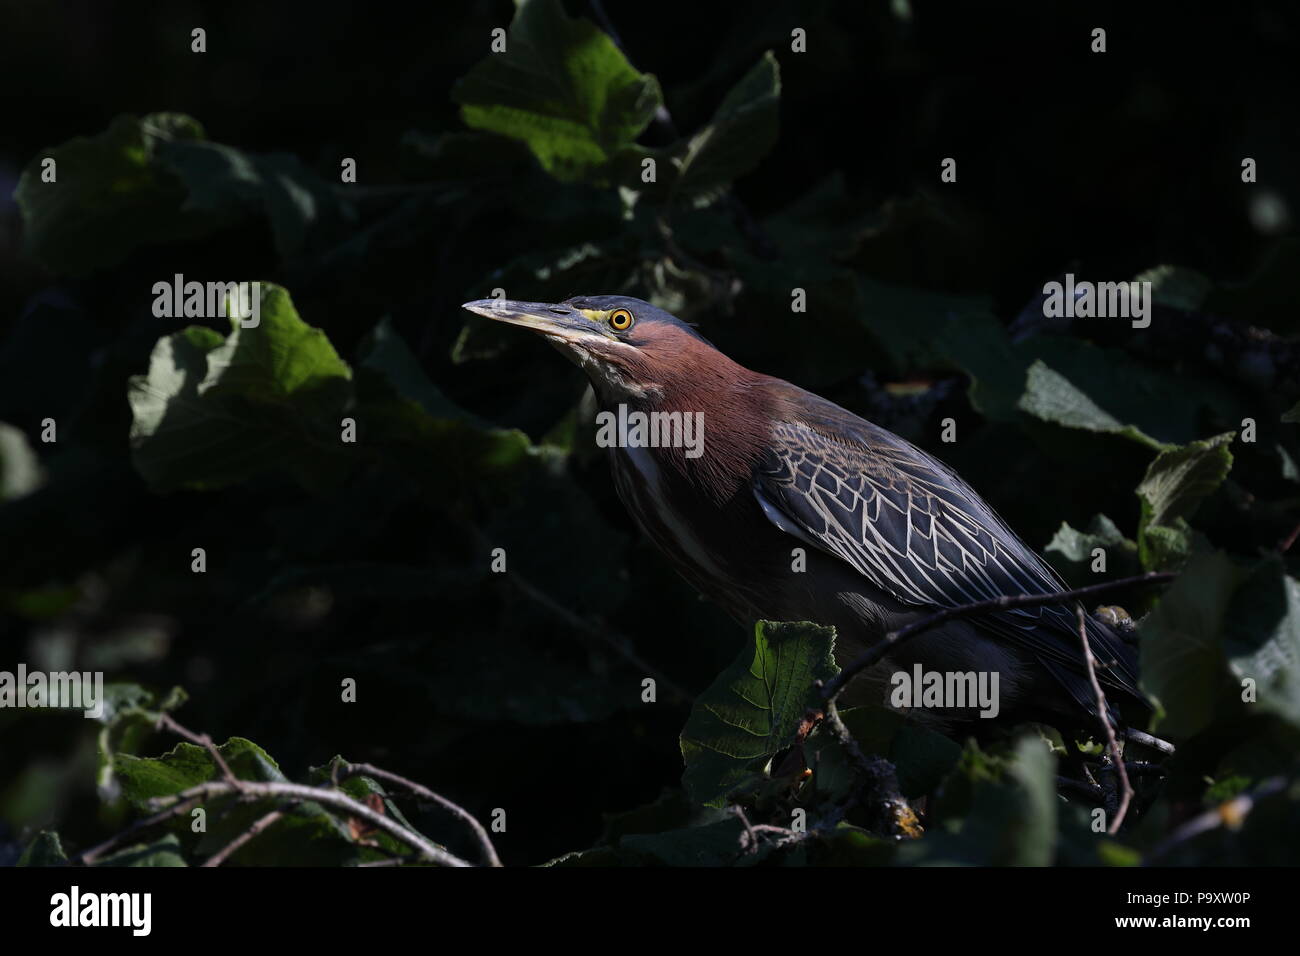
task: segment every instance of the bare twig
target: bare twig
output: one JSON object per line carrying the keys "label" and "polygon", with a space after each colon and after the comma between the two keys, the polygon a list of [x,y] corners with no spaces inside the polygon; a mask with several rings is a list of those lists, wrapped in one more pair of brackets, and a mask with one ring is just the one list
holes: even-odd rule
{"label": "bare twig", "polygon": [[802,840],[815,832],[815,828],[802,832],[798,832],[789,828],[768,824],[752,824],[740,805],[731,805],[730,810],[742,823],[744,830],[740,837],[740,846],[743,854],[751,854],[759,850],[759,834],[773,834],[776,838],[772,843],[773,847]]}
{"label": "bare twig", "polygon": [[344,763],[336,768],[336,780],[362,775],[398,785],[424,800],[434,803],[456,816],[472,830],[479,843],[484,862],[490,867],[498,867],[502,865],[487,831],[472,814],[457,804],[418,783],[367,763]]}
{"label": "bare twig", "polygon": [[1038,606],[1061,603],[1133,585],[1157,583],[1171,580],[1177,575],[1172,572],[1151,572],[1144,574],[1060,592],[1041,594],[1007,595],[940,610],[891,632],[844,668],[822,688],[823,699],[829,701],[838,696],[850,680],[882,660],[901,642],[953,618],[980,615],[1006,609]]}
{"label": "bare twig", "polygon": [[169,730],[191,742],[204,747],[208,752],[226,780],[238,788],[242,782],[231,770],[212,739],[209,735],[192,732],[178,723],[167,712],[161,712],[157,722],[157,727]]}
{"label": "bare twig", "polygon": [[83,865],[93,865],[103,853],[138,833],[192,809],[199,801],[195,799],[177,805],[138,821],[134,822],[131,826],[103,842],[83,852],[73,862]]}
{"label": "bare twig", "polygon": [[[492,866],[502,866],[486,833],[469,813],[451,801],[412,781],[368,764],[335,764],[330,786],[312,786],[283,782],[248,781],[235,777],[209,736],[190,731],[165,713],[160,715],[155,724],[206,748],[221,772],[223,779],[201,783],[182,792],[152,799],[148,802],[157,812],[79,856],[75,862],[89,865],[107,850],[134,834],[185,813],[206,798],[233,794],[245,801],[265,798],[292,805],[310,801],[368,823],[416,851],[419,859],[447,866],[468,867],[472,864],[437,846],[418,833],[337,789],[340,776],[364,774],[398,784],[420,797],[437,803],[469,824],[482,845],[486,862]],[[242,846],[287,813],[287,807],[277,805],[205,862],[204,866],[218,866]]]}
{"label": "bare twig", "polygon": [[149,802],[155,806],[163,805],[165,801],[173,799],[180,802],[235,794],[247,798],[265,798],[299,802],[310,801],[345,813],[368,823],[415,850],[425,859],[445,866],[468,867],[473,865],[437,846],[422,836],[342,792],[327,788],[286,782],[240,781],[238,787],[227,780],[203,782],[169,797],[155,798]]}
{"label": "bare twig", "polygon": [[1286,780],[1281,777],[1274,777],[1266,780],[1250,793],[1242,794],[1202,813],[1178,827],[1174,832],[1151,851],[1145,862],[1149,864],[1194,837],[1222,826],[1237,829],[1242,825],[1259,800],[1282,791],[1286,786]]}
{"label": "bare twig", "polygon": [[1086,632],[1086,618],[1081,605],[1076,605],[1077,625],[1083,651],[1087,674],[1096,698],[1099,720],[1104,731],[1113,766],[1118,776],[1121,790],[1119,804],[1107,831],[1112,835],[1117,833],[1127,813],[1134,792],[1128,777],[1122,753],[1115,735],[1106,698],[1096,674],[1095,661]]}
{"label": "bare twig", "polygon": [[757,848],[757,838],[755,830],[741,806],[737,804],[731,806],[731,810],[735,816],[739,819],[745,829],[745,833],[741,839],[741,847],[744,852],[754,852]]}
{"label": "bare twig", "polygon": [[[839,715],[836,699],[851,680],[883,659],[901,642],[953,618],[983,614],[1005,609],[1062,603],[1128,586],[1168,581],[1177,576],[1171,572],[1151,572],[1145,574],[1056,593],[1009,595],[940,610],[889,633],[878,643],[860,655],[820,688],[825,714],[811,707],[805,715],[805,722],[815,722],[823,718],[860,771],[872,782],[872,789],[885,794],[884,804],[900,814],[904,807],[910,816],[895,817],[895,825],[906,831],[918,823],[906,800],[898,794],[897,780],[891,764],[881,758],[864,755]],[[1149,735],[1130,730],[1125,733],[1131,739],[1140,739],[1167,752],[1172,752],[1172,746]],[[1121,758],[1117,757],[1126,793],[1122,806],[1125,812],[1132,794]],[[1095,660],[1085,642],[1089,673],[1100,695],[1095,673]],[[1116,813],[1115,826],[1123,820],[1124,812]],[[1091,797],[1101,790],[1089,788],[1085,792]],[[1105,701],[1102,697],[1102,708],[1105,715]]]}
{"label": "bare twig", "polygon": [[841,718],[835,699],[831,697],[826,700],[824,718],[841,745],[862,774],[864,787],[855,791],[842,809],[845,813],[856,803],[865,802],[870,810],[879,816],[878,829],[890,836],[918,836],[921,831],[919,818],[900,790],[894,765],[879,755],[866,756]]}
{"label": "bare twig", "polygon": [[283,816],[285,811],[279,809],[275,809],[258,818],[255,822],[202,864],[203,867],[218,867],[232,854]]}
{"label": "bare twig", "polygon": [[411,863],[416,863],[423,862],[419,856],[413,855],[407,855],[405,856],[396,856],[382,860],[362,862],[358,864],[358,868],[388,867],[405,865]]}
{"label": "bare twig", "polygon": [[1126,740],[1146,746],[1168,755],[1175,753],[1175,747],[1170,743],[1139,730],[1130,727],[1124,729],[1123,734]]}

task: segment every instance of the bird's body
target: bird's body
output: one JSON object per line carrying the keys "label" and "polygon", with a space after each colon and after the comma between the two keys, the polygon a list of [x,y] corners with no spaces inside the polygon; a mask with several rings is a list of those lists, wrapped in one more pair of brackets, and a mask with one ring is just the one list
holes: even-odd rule
{"label": "bird's body", "polygon": [[[631,516],[689,583],[747,625],[759,619],[815,622],[836,627],[838,659],[842,665],[892,630],[936,610],[1007,594],[1048,594],[1066,589],[1058,577],[953,470],[898,436],[788,382],[746,369],[723,355],[678,320],[637,299],[603,296],[576,298],[552,307],[513,302],[474,310],[541,330],[587,371],[606,410],[621,404],[633,411],[703,413],[703,454],[693,458],[683,447],[612,447],[614,485]],[[885,703],[890,675],[901,672],[997,674],[1000,718],[1040,720],[1073,729],[1090,723],[1097,706],[1086,676],[1074,608],[1060,603],[953,620],[902,643],[853,694],[858,700]],[[1109,703],[1126,715],[1146,706],[1136,684],[1135,655],[1114,632],[1091,617],[1087,629]],[[924,713],[943,722],[974,719],[975,711],[939,707]],[[631,321],[626,335],[616,334],[624,313]],[[508,318],[512,308],[531,317],[524,321]]]}

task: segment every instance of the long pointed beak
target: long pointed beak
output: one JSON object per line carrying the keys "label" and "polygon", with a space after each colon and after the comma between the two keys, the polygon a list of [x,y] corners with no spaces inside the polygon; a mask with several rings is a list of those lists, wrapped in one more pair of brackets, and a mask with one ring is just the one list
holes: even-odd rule
{"label": "long pointed beak", "polygon": [[495,299],[483,299],[464,303],[462,308],[487,318],[525,327],[562,341],[576,342],[585,339],[607,342],[614,338],[601,323],[595,321],[576,308],[567,305]]}

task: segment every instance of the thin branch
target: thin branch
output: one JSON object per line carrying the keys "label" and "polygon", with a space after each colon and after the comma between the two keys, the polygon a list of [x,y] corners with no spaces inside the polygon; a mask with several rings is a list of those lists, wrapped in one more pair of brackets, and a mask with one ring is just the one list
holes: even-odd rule
{"label": "thin branch", "polygon": [[[879,828],[889,836],[914,836],[920,833],[919,819],[907,799],[901,794],[894,765],[884,758],[876,755],[865,755],[841,718],[835,698],[826,699],[824,718],[841,745],[861,772],[867,792],[866,800],[869,810],[880,815]],[[863,802],[862,789],[856,789],[841,809],[844,813],[857,803]]]}
{"label": "thin branch", "polygon": [[423,862],[417,855],[407,855],[405,856],[395,856],[382,860],[362,862],[356,865],[360,868],[403,866],[407,864]]}
{"label": "thin branch", "polygon": [[277,800],[306,801],[318,803],[362,820],[381,830],[418,852],[423,858],[441,865],[455,867],[472,867],[470,863],[437,846],[422,836],[342,792],[331,789],[287,782],[239,781],[237,785],[224,780],[201,783],[169,797],[151,799],[150,804],[157,806],[169,799],[184,801],[216,797],[234,794],[249,798],[263,797]]}
{"label": "thin branch", "polygon": [[844,668],[822,688],[823,699],[829,702],[840,694],[850,680],[879,662],[903,641],[954,618],[979,615],[1006,609],[1056,604],[1102,593],[1128,586],[1156,583],[1172,580],[1177,575],[1172,572],[1149,572],[1144,574],[1060,592],[1045,594],[1005,595],[990,599],[940,610],[889,633],[880,641]]}
{"label": "thin branch", "polygon": [[1168,755],[1174,754],[1176,749],[1173,744],[1134,728],[1125,728],[1122,735],[1129,741],[1151,748]]}
{"label": "thin branch", "polygon": [[200,802],[195,799],[174,806],[136,822],[124,830],[105,841],[85,851],[75,859],[75,863],[88,866],[93,864],[103,853],[136,834],[174,817],[187,812]]}
{"label": "thin branch", "polygon": [[1121,790],[1119,806],[1108,828],[1108,832],[1112,835],[1117,833],[1127,813],[1134,792],[1128,777],[1122,753],[1119,747],[1109,715],[1109,706],[1096,674],[1095,661],[1087,635],[1085,614],[1081,605],[1076,605],[1077,624],[1085,661],[1087,674],[1096,698],[1099,720],[1104,731],[1113,766],[1118,774]]}
{"label": "thin branch", "polygon": [[218,867],[232,854],[283,816],[286,811],[279,809],[275,809],[265,814],[232,840],[224,847],[204,862],[202,867]]}
{"label": "thin branch", "polygon": [[[419,796],[437,803],[467,822],[479,838],[489,865],[502,866],[487,834],[473,817],[464,809],[416,783],[368,764],[335,764],[330,786],[312,786],[283,782],[246,781],[235,777],[209,736],[189,731],[164,712],[155,724],[206,748],[221,771],[223,779],[199,784],[180,793],[151,799],[147,803],[159,811],[79,856],[76,862],[88,865],[104,852],[133,834],[183,814],[207,797],[234,794],[244,801],[265,797],[292,804],[310,801],[367,822],[418,852],[420,858],[446,866],[469,867],[473,865],[437,846],[421,835],[337,789],[339,770],[346,776],[364,774],[399,784]],[[202,865],[217,867],[243,845],[280,819],[288,809],[278,807],[264,815]]]}
{"label": "thin branch", "polygon": [[212,739],[209,735],[192,732],[178,723],[167,712],[161,712],[157,722],[157,727],[169,730],[191,742],[204,747],[208,752],[226,780],[238,788],[242,782],[231,770]]}
{"label": "thin branch", "polygon": [[502,865],[487,831],[472,814],[457,804],[418,783],[367,763],[345,763],[336,768],[336,780],[363,775],[398,785],[424,800],[434,803],[456,816],[472,830],[478,840],[484,861],[489,866],[498,868]]}
{"label": "thin branch", "polygon": [[744,810],[739,804],[734,804],[730,809],[743,825],[745,832],[741,838],[741,849],[747,853],[757,851],[757,838],[756,833]]}
{"label": "thin branch", "polygon": [[1178,827],[1174,832],[1151,851],[1145,862],[1149,864],[1191,839],[1225,825],[1231,829],[1238,829],[1261,799],[1282,791],[1286,786],[1285,778],[1275,777],[1264,781],[1252,792],[1240,795],[1202,813]]}

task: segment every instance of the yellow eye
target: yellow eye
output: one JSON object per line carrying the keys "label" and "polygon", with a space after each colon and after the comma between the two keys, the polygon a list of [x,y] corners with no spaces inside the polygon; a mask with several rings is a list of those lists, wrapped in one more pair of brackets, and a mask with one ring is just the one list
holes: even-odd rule
{"label": "yellow eye", "polygon": [[618,331],[624,331],[628,329],[632,326],[634,319],[631,313],[625,309],[617,309],[611,313],[608,320],[612,328]]}

